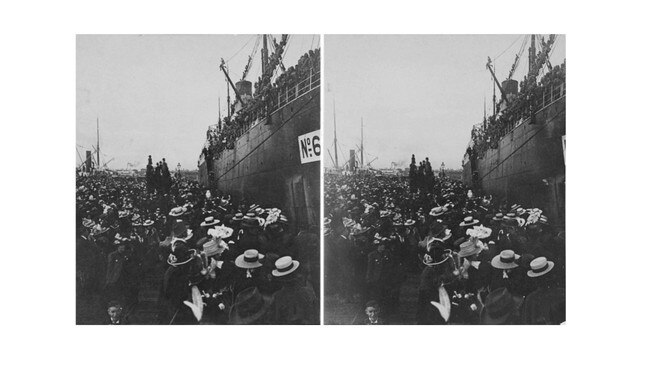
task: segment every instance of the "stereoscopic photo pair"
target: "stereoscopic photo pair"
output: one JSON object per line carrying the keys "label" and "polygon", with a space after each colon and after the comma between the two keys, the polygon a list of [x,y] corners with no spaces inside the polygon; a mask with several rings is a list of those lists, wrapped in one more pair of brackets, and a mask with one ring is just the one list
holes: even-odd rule
{"label": "stereoscopic photo pair", "polygon": [[158,324],[162,325],[291,324],[562,324],[565,320],[565,212],[566,82],[565,43],[563,35],[81,35],[77,35],[76,210],[76,324]]}

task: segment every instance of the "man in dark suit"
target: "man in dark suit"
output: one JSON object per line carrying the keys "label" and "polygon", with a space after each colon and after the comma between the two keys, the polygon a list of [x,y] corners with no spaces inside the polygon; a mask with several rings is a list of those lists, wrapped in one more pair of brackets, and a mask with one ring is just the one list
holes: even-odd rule
{"label": "man in dark suit", "polygon": [[385,244],[378,241],[376,241],[376,249],[368,254],[366,277],[366,296],[368,300],[376,300],[381,302],[386,291],[388,278],[390,273],[390,264],[391,260],[390,256],[390,252],[386,250]]}

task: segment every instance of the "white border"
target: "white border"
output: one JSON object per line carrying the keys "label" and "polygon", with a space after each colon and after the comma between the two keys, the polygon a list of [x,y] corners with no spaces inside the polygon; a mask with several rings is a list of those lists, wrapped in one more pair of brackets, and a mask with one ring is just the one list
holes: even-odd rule
{"label": "white border", "polygon": [[[4,358],[8,364],[64,363],[117,364],[247,363],[348,364],[468,363],[581,364],[641,364],[645,361],[645,307],[648,303],[646,254],[648,241],[642,227],[630,223],[644,221],[648,211],[647,174],[647,90],[648,84],[647,11],[635,2],[591,3],[496,1],[447,2],[422,6],[411,0],[387,3],[250,1],[246,2],[175,1],[139,2],[117,0],[101,3],[88,1],[28,2],[5,4],[2,10],[2,78],[3,164],[3,210],[5,259],[2,266]],[[568,323],[560,327],[415,327],[393,326],[376,329],[343,326],[283,327],[79,327],[74,325],[74,304],[73,177],[69,168],[74,157],[75,33],[298,33],[560,33],[567,34],[569,150],[567,160]]]}

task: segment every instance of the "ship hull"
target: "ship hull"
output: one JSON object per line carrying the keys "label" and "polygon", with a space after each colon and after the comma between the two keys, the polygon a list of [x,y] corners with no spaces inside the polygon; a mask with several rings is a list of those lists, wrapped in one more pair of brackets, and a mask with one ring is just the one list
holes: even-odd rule
{"label": "ship hull", "polygon": [[563,139],[566,135],[566,110],[565,95],[536,112],[533,125],[529,119],[525,120],[500,140],[497,148],[488,150],[483,157],[467,162],[463,165],[463,181],[470,186],[481,189],[487,194],[492,194],[511,203],[515,202],[528,207],[539,207],[556,224],[564,227],[565,217],[565,169]]}
{"label": "ship hull", "polygon": [[320,130],[320,89],[316,88],[274,112],[268,117],[252,127],[238,138],[233,149],[224,150],[218,158],[212,161],[211,176],[207,174],[209,161],[199,166],[200,183],[232,196],[235,202],[242,200],[258,203],[265,207],[278,207],[287,215],[294,227],[299,228],[318,225],[320,210],[320,161],[301,163],[299,136],[315,131]]}

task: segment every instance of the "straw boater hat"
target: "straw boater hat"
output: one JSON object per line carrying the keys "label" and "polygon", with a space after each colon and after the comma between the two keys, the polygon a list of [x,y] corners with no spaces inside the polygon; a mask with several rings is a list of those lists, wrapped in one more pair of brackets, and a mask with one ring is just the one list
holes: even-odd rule
{"label": "straw boater hat", "polygon": [[253,323],[260,319],[268,310],[271,304],[271,300],[263,296],[256,287],[249,287],[239,293],[229,313],[229,320],[230,324],[235,324],[240,325]]}
{"label": "straw boater hat", "polygon": [[469,257],[482,251],[482,243],[479,241],[475,242],[471,240],[470,240],[460,244],[460,250],[458,253],[458,257],[462,258],[467,257]]}
{"label": "straw boater hat", "polygon": [[502,221],[504,218],[504,214],[500,212],[498,213],[496,213],[492,219],[492,220],[497,221]]}
{"label": "straw boater hat", "polygon": [[487,297],[484,306],[480,314],[480,320],[481,324],[492,325],[507,324],[509,319],[518,312],[518,310],[524,298],[514,296],[504,287],[493,290]]}
{"label": "straw boater hat", "polygon": [[500,254],[496,256],[491,260],[491,264],[494,268],[501,269],[512,269],[518,267],[518,265],[515,261],[521,256],[516,254],[511,250],[503,250]]}
{"label": "straw boater hat", "polygon": [[105,233],[109,230],[108,227],[104,227],[99,224],[93,228],[93,235],[100,235]]}
{"label": "straw boater hat", "polygon": [[513,212],[517,210],[517,209],[521,207],[521,205],[517,204],[513,204],[511,207],[511,211],[513,211]]}
{"label": "straw boater hat", "polygon": [[479,223],[479,221],[478,219],[474,219],[472,216],[468,216],[464,218],[463,222],[461,222],[459,226],[461,226],[462,227],[475,225]]}
{"label": "straw boater hat", "polygon": [[148,219],[144,221],[143,226],[146,227],[151,226],[155,223],[153,222],[155,221]]}
{"label": "straw boater hat", "polygon": [[515,212],[517,216],[520,216],[526,213],[526,210],[520,207],[518,208],[517,208]]}
{"label": "straw boater hat", "polygon": [[275,261],[275,267],[277,268],[272,271],[272,275],[276,277],[281,277],[286,276],[294,272],[298,268],[300,264],[298,261],[294,260],[289,256],[285,256],[280,258]]}
{"label": "straw boater hat", "polygon": [[170,211],[169,215],[175,217],[181,216],[184,212],[184,208],[182,207],[175,207]]}
{"label": "straw boater hat", "polygon": [[243,213],[239,212],[237,212],[232,219],[232,221],[242,221],[244,217]]}
{"label": "straw boater hat", "polygon": [[216,219],[212,216],[208,216],[210,217],[206,217],[204,221],[199,225],[202,227],[213,226],[217,225],[220,221],[221,220]]}
{"label": "straw boater hat", "polygon": [[530,262],[530,270],[526,273],[530,277],[538,277],[543,275],[549,272],[554,266],[554,262],[548,260],[544,257],[538,257]]}
{"label": "straw boater hat", "polygon": [[354,220],[346,217],[342,219],[344,227],[348,228],[354,226],[355,224]]}
{"label": "straw boater hat", "polygon": [[247,269],[252,269],[262,267],[262,264],[258,261],[264,258],[264,255],[259,253],[256,249],[249,249],[242,254],[237,257],[235,261],[235,265],[240,268]]}
{"label": "straw boater hat", "polygon": [[404,224],[406,226],[411,226],[415,224],[415,221],[411,219],[409,219],[405,221]]}
{"label": "straw boater hat", "polygon": [[84,218],[82,222],[82,225],[86,228],[91,228],[96,224],[91,219],[85,218]]}
{"label": "straw boater hat", "polygon": [[118,214],[118,218],[126,218],[128,216],[128,212],[126,211],[119,211]]}
{"label": "straw boater hat", "polygon": [[442,215],[445,214],[446,211],[444,207],[439,206],[431,209],[431,210],[429,213],[430,216],[437,217]]}

